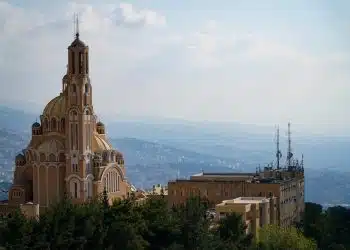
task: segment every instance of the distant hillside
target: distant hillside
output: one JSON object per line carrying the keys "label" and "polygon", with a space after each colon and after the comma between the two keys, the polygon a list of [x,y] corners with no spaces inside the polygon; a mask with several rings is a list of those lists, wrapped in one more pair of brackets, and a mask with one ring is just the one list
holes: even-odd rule
{"label": "distant hillside", "polygon": [[[251,132],[245,132],[241,129],[228,133],[225,129],[222,133],[212,128],[205,130],[206,126],[182,124],[158,124],[124,121],[119,121],[114,123],[110,123],[107,129],[113,145],[125,155],[128,177],[132,183],[139,187],[149,187],[156,183],[164,183],[179,176],[185,177],[202,170],[211,171],[254,171],[258,165],[273,161],[275,148],[273,129],[271,133],[258,134]],[[347,171],[348,159],[347,155],[350,150],[350,139],[344,138],[312,136],[308,137],[294,136],[293,141],[293,148],[297,157],[303,152],[305,156],[306,178],[306,198],[311,201],[322,203],[350,203],[350,188],[349,184],[350,175]],[[15,155],[29,143],[29,128],[34,119],[32,115],[9,109],[0,107],[0,181],[10,182],[12,178],[12,170]],[[281,137],[281,148],[285,157],[285,138]]]}
{"label": "distant hillside", "polygon": [[0,129],[5,128],[9,130],[18,131],[30,131],[31,126],[39,116],[40,114],[36,116],[33,114],[26,113],[22,111],[10,108],[3,106],[0,105]]}
{"label": "distant hillside", "polygon": [[244,165],[241,161],[230,158],[217,157],[206,154],[199,153],[188,150],[180,149],[168,146],[163,144],[130,138],[119,138],[110,140],[114,147],[123,152],[127,166],[128,176],[133,183],[140,187],[148,187],[156,183],[161,183],[165,184],[169,179],[174,179],[178,176],[182,177],[186,177],[190,175],[202,171],[212,171],[225,172],[234,170],[239,171],[246,169],[254,170],[254,166]]}

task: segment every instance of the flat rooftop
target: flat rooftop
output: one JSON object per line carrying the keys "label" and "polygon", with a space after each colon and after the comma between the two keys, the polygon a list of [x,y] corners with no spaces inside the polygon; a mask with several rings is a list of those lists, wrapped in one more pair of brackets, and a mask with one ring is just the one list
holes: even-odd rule
{"label": "flat rooftop", "polygon": [[221,201],[223,202],[217,205],[219,205],[224,206],[222,205],[239,204],[256,204],[269,202],[269,199],[265,197],[239,197],[234,199],[228,200]]}
{"label": "flat rooftop", "polygon": [[251,177],[256,176],[256,173],[252,173],[230,172],[224,173],[212,172],[204,173],[206,172],[202,172],[197,174],[195,174],[191,176],[198,177],[236,177],[234,176],[241,177],[246,177],[244,176]]}

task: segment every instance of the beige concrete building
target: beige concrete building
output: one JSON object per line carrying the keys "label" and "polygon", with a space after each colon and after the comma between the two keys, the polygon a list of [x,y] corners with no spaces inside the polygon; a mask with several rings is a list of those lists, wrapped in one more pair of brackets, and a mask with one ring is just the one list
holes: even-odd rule
{"label": "beige concrete building", "polygon": [[79,37],[77,32],[75,39],[68,48],[67,56],[68,60],[67,71],[62,80],[62,91],[46,105],[40,117],[40,122],[35,122],[32,126],[32,136],[27,148],[17,155],[15,161],[16,165],[14,173],[13,185],[9,191],[9,206],[31,203],[39,206],[41,211],[53,203],[58,201],[67,193],[75,203],[82,203],[106,190],[110,199],[124,197],[131,190],[126,178],[123,155],[112,147],[107,137],[105,125],[97,119],[93,106],[93,91],[89,75],[89,48]]}
{"label": "beige concrete building", "polygon": [[264,168],[264,170],[253,173],[202,173],[192,176],[188,179],[180,179],[173,181],[169,181],[168,186],[168,199],[169,205],[176,205],[184,202],[192,195],[198,195],[208,200],[211,207],[215,207],[215,205],[220,203],[224,200],[234,199],[240,197],[276,197],[277,223],[282,226],[287,226],[297,221],[300,221],[304,208],[304,174],[302,166],[297,168],[279,169]]}
{"label": "beige concrete building", "polygon": [[277,217],[276,198],[274,197],[267,198],[263,197],[240,197],[233,199],[229,200],[225,200],[215,206],[216,213],[219,219],[224,217],[228,214],[232,213],[236,213],[242,216],[243,222],[247,225],[246,233],[252,233],[255,238],[258,238],[258,234],[260,229],[266,225],[271,224],[277,224]]}

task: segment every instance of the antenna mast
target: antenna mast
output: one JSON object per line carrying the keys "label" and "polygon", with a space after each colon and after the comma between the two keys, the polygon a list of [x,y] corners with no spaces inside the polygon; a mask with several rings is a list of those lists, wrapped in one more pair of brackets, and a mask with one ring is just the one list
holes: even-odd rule
{"label": "antenna mast", "polygon": [[280,150],[279,143],[279,128],[277,125],[277,132],[276,137],[277,135],[276,142],[276,153],[277,165],[277,169],[280,169],[280,160],[282,156],[282,154]]}
{"label": "antenna mast", "polygon": [[288,167],[287,165],[288,168],[292,166],[291,165],[293,155],[291,145],[291,137],[290,122],[288,124],[288,146],[287,159],[287,163]]}

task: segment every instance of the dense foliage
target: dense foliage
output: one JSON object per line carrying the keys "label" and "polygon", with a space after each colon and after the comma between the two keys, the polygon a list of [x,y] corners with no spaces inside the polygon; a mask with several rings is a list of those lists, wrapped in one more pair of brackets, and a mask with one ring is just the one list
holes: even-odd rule
{"label": "dense foliage", "polygon": [[305,203],[305,209],[304,220],[299,226],[305,236],[315,239],[320,250],[321,249],[350,249],[350,209],[343,207],[339,206],[331,207],[326,210],[323,210],[322,206],[318,204],[312,203]]}
{"label": "dense foliage", "polygon": [[[302,234],[315,238],[318,244],[328,245],[332,244],[331,249],[348,249],[349,241],[344,241],[345,235],[349,232],[346,228],[339,234],[335,235],[332,228],[336,223],[345,222],[342,218],[336,216],[341,208],[336,208],[323,213],[321,208],[320,216],[312,210],[311,215],[305,218],[303,225],[299,225],[302,230],[294,228],[282,229],[277,226],[270,226],[261,230],[259,242],[254,242],[252,235],[246,234],[246,228],[239,215],[232,214],[219,221],[213,221],[207,212],[206,202],[195,197],[191,198],[183,205],[169,209],[164,197],[149,199],[144,204],[138,204],[133,197],[119,201],[115,201],[112,205],[108,204],[106,193],[100,198],[83,205],[73,205],[68,198],[53,206],[37,220],[33,219],[26,219],[20,212],[12,213],[10,217],[2,218],[0,226],[0,244],[8,249],[93,249],[152,250],[166,250],[205,249],[210,250],[257,249],[316,249],[316,243]],[[315,206],[308,204],[306,215]],[[316,223],[324,223],[321,230],[317,229],[321,225]],[[327,233],[326,237],[319,235]]]}

